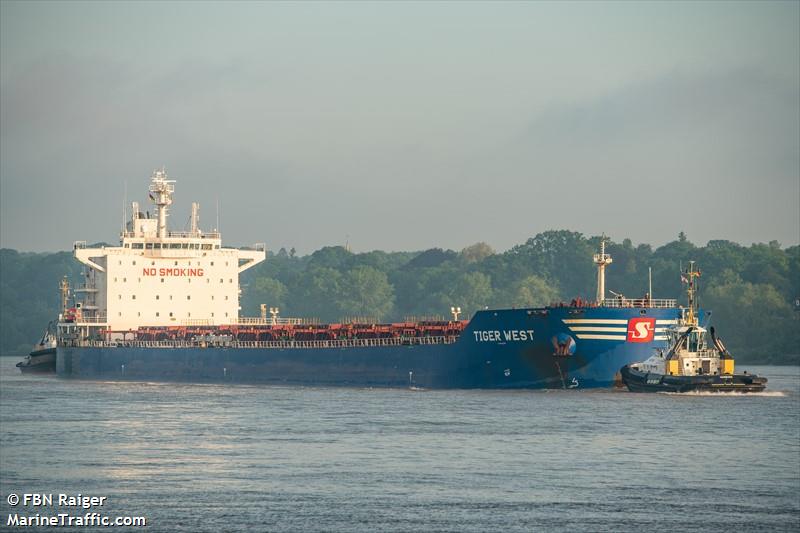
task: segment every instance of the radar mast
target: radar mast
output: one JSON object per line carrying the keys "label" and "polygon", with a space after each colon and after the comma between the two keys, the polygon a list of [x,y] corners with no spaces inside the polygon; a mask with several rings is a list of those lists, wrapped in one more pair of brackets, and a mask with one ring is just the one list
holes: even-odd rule
{"label": "radar mast", "polygon": [[166,171],[164,167],[159,170],[155,170],[151,177],[150,192],[150,198],[157,208],[158,217],[157,234],[158,238],[163,239],[167,237],[166,221],[168,206],[172,204],[172,196],[174,192],[174,186],[175,180],[168,180]]}
{"label": "radar mast", "polygon": [[605,243],[607,238],[602,234],[600,244],[600,253],[593,256],[593,260],[596,265],[598,270],[597,275],[597,283],[596,304],[601,305],[605,299],[605,267],[613,262],[613,261],[610,255],[605,253]]}

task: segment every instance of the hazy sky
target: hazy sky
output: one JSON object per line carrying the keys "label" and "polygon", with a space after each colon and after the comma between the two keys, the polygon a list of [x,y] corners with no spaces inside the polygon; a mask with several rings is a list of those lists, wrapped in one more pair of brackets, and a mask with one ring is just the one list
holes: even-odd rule
{"label": "hazy sky", "polygon": [[201,227],[214,227],[218,200],[224,242],[233,245],[265,242],[270,249],[294,246],[302,253],[349,240],[354,250],[416,250],[435,246],[458,249],[481,240],[501,251],[547,229],[568,229],[658,245],[674,239],[682,229],[698,245],[713,239],[797,244],[800,239],[800,2],[543,3],[414,3],[2,2],[0,37],[0,240],[3,247],[37,251],[70,249],[74,240],[117,242],[126,182],[129,200],[144,202],[151,170],[164,164],[177,183],[171,228],[184,229],[192,200],[201,201]]}

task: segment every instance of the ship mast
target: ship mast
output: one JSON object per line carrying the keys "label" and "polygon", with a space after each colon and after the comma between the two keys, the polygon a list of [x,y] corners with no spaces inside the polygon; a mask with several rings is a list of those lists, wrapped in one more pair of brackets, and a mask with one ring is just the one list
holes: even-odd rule
{"label": "ship mast", "polygon": [[59,286],[61,297],[62,313],[66,313],[68,307],[68,303],[70,290],[69,283],[66,275],[60,282]]}
{"label": "ship mast", "polygon": [[688,315],[686,319],[687,324],[689,325],[698,326],[698,319],[696,309],[696,291],[695,278],[700,277],[701,274],[699,270],[694,270],[694,261],[689,261],[689,266],[686,271],[682,275],[682,279],[687,285],[688,307]]}
{"label": "ship mast", "polygon": [[600,242],[600,253],[593,256],[593,260],[596,265],[598,270],[597,275],[597,285],[596,302],[598,305],[602,304],[605,298],[605,267],[613,262],[613,261],[610,255],[605,253],[605,247],[606,237],[603,235]]}
{"label": "ship mast", "polygon": [[158,238],[163,239],[167,236],[166,224],[167,210],[168,206],[172,204],[172,195],[174,192],[174,186],[175,180],[168,180],[165,168],[162,167],[160,170],[156,170],[151,177],[150,192],[150,198],[157,208],[158,217],[157,234]]}

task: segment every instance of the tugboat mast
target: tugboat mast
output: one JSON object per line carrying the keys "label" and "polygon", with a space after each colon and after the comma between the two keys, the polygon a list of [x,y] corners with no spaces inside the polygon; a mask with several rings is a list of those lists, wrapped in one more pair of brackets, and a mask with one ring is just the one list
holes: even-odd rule
{"label": "tugboat mast", "polygon": [[600,253],[593,256],[593,260],[598,269],[597,276],[597,283],[596,304],[601,305],[605,299],[605,267],[613,262],[613,261],[610,255],[605,253],[605,247],[606,237],[603,235],[600,242]]}
{"label": "tugboat mast", "polygon": [[61,297],[61,311],[65,314],[68,308],[70,289],[69,283],[66,274],[60,282],[59,286]]}
{"label": "tugboat mast", "polygon": [[686,320],[687,325],[696,326],[698,325],[698,319],[696,309],[696,293],[695,278],[701,275],[700,271],[694,269],[694,261],[689,261],[689,266],[682,276],[687,284],[688,308],[688,312]]}

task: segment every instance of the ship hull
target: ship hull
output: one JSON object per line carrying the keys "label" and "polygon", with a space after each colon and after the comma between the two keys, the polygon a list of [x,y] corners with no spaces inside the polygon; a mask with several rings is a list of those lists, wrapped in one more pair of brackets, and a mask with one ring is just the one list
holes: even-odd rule
{"label": "ship hull", "polygon": [[57,370],[60,376],[90,379],[218,382],[375,387],[470,388],[592,388],[613,386],[621,366],[645,359],[667,343],[655,334],[651,340],[632,342],[628,337],[629,322],[644,317],[666,324],[678,319],[678,309],[641,309],[555,308],[479,311],[454,343],[334,348],[307,347],[303,348],[216,347],[90,346],[58,346]]}

